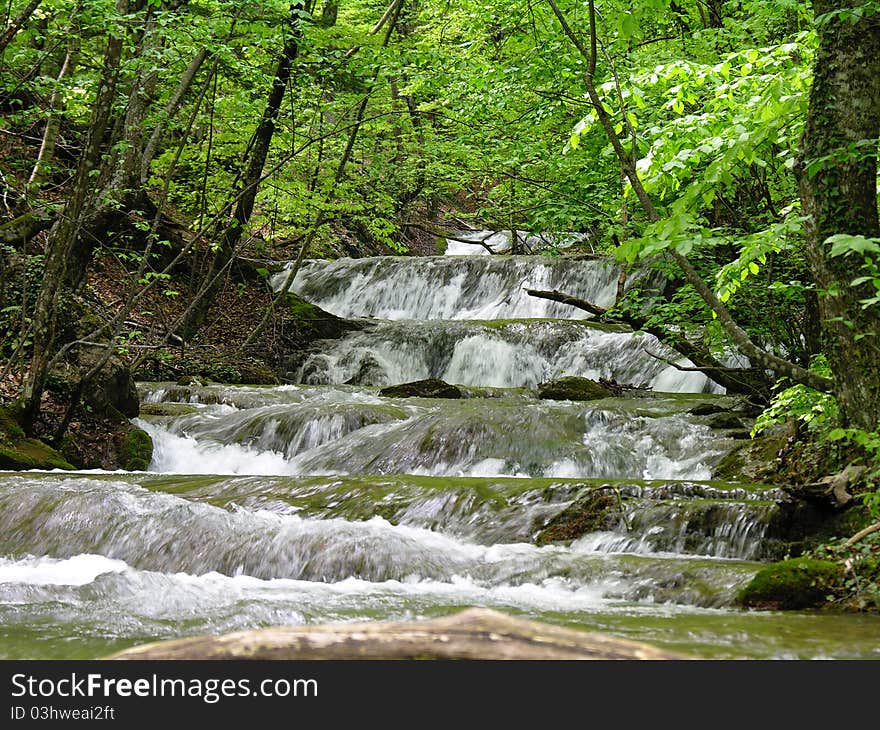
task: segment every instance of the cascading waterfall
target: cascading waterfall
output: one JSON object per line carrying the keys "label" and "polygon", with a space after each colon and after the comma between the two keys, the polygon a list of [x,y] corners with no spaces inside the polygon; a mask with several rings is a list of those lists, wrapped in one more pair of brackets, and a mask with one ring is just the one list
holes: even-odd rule
{"label": "cascading waterfall", "polygon": [[[290,290],[329,312],[341,317],[367,317],[390,320],[479,320],[551,318],[584,319],[589,314],[572,306],[530,296],[524,290],[557,290],[604,307],[614,304],[620,267],[602,260],[577,261],[548,257],[445,256],[441,257],[382,257],[305,262],[296,275]],[[283,270],[269,281],[279,288],[288,276]],[[629,279],[629,287],[636,282],[648,283],[644,272]]]}
{"label": "cascading waterfall", "polygon": [[[376,325],[330,344],[305,359],[289,376],[297,383],[382,385],[435,377],[459,384],[504,387],[533,387],[543,380],[565,375],[610,379],[669,392],[724,392],[700,372],[680,371],[666,361],[693,366],[650,335],[635,335],[625,329],[584,323],[591,316],[582,309],[526,294],[528,290],[559,291],[606,308],[613,304],[618,288],[619,266],[601,259],[581,261],[540,256],[446,256],[442,257],[382,257],[305,262],[295,277],[290,290],[337,316],[373,319]],[[639,270],[628,275],[627,286],[643,286],[648,293],[658,285],[647,271]],[[270,280],[278,288],[288,279],[285,271]]]}
{"label": "cascading waterfall", "polygon": [[[612,633],[710,657],[864,657],[872,645],[859,638],[873,631],[854,622],[817,648],[814,634],[784,616],[730,609],[735,593],[772,553],[765,535],[778,514],[781,493],[766,486],[710,482],[715,467],[748,428],[715,429],[697,406],[730,407],[735,402],[701,374],[679,371],[663,362],[678,357],[653,338],[590,322],[582,310],[525,295],[524,288],[555,289],[607,307],[615,297],[618,270],[604,261],[569,261],[548,256],[490,256],[481,244],[458,243],[484,255],[308,262],[298,274],[292,290],[338,316],[362,318],[366,327],[310,353],[291,366],[286,386],[140,384],[141,397],[152,409],[136,422],[154,438],[154,456],[147,473],[22,473],[0,475],[0,657],[97,657],[143,641],[277,624],[432,616],[475,605]],[[607,379],[642,389],[592,402],[540,400],[534,386],[563,374]],[[435,376],[462,387],[461,399],[387,398],[379,394],[380,386]],[[567,538],[548,538],[572,516],[593,521]],[[636,272],[628,283],[650,287],[649,276]],[[586,503],[603,506],[597,514],[578,512]]]}

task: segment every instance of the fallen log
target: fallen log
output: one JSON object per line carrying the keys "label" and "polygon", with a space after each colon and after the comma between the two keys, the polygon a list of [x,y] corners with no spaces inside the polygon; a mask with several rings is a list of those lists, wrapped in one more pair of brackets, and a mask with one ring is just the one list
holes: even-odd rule
{"label": "fallen log", "polygon": [[107,658],[123,660],[395,660],[420,659],[511,660],[678,660],[691,658],[641,643],[602,634],[581,631],[514,617],[490,609],[472,608],[454,615],[427,620],[403,622],[378,622],[266,628],[239,632],[218,636],[204,636],[152,643],[122,651]]}

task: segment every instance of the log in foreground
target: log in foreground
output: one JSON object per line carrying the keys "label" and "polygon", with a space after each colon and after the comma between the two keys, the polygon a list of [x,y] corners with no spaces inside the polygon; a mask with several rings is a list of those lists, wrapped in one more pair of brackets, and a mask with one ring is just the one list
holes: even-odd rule
{"label": "log in foreground", "polygon": [[265,628],[214,636],[204,636],[153,643],[128,649],[113,655],[109,659],[138,660],[384,660],[388,659],[601,660],[678,660],[691,658],[632,641],[597,633],[591,633],[509,616],[489,609],[472,608],[451,616],[412,622],[371,622],[348,624]]}

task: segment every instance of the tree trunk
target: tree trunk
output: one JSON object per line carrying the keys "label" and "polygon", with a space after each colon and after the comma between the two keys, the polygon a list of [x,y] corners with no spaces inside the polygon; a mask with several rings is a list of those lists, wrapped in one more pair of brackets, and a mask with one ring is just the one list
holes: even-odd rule
{"label": "tree trunk", "polygon": [[[33,343],[31,363],[22,393],[23,410],[22,425],[28,434],[32,434],[39,410],[55,338],[55,320],[59,294],[64,285],[65,274],[71,249],[80,232],[84,218],[87,214],[92,196],[92,172],[98,168],[105,137],[110,122],[122,52],[123,38],[111,34],[107,42],[102,73],[86,142],[79,161],[69,197],[62,213],[50,232],[45,258],[43,277],[33,312]],[[117,0],[116,9],[121,16],[128,13],[128,0]]]}
{"label": "tree trunk", "polygon": [[324,0],[320,22],[321,27],[331,27],[336,25],[339,7],[339,0]]}
{"label": "tree trunk", "polygon": [[0,35],[0,54],[11,41],[37,8],[41,4],[42,0],[31,0],[13,19]]}
{"label": "tree trunk", "polygon": [[869,430],[876,429],[880,410],[880,329],[877,306],[863,309],[858,301],[874,294],[870,285],[852,287],[849,282],[858,275],[854,260],[848,256],[831,257],[827,237],[837,234],[880,236],[877,201],[877,149],[880,132],[880,17],[867,14],[856,23],[846,9],[861,7],[864,2],[813,0],[816,16],[835,11],[845,11],[819,25],[819,46],[815,60],[814,77],[807,120],[802,139],[798,169],[799,189],[805,222],[807,252],[818,290],[823,343],[836,383],[835,389],[844,423]]}
{"label": "tree trunk", "polygon": [[291,4],[291,11],[284,33],[284,47],[277,64],[270,92],[259,124],[254,134],[248,166],[241,182],[241,193],[236,204],[232,220],[220,236],[220,246],[213,258],[197,301],[181,326],[179,334],[186,340],[190,339],[202,324],[222,285],[223,277],[234,255],[252,215],[259,184],[275,131],[285,91],[290,79],[293,61],[297,58],[299,51],[299,23],[304,4],[301,0]]}
{"label": "tree trunk", "polygon": [[62,84],[66,78],[72,75],[77,63],[80,47],[80,40],[75,31],[71,29],[72,34],[69,41],[66,56],[56,80],[57,85],[50,98],[50,108],[39,152],[27,184],[29,192],[37,192],[44,181],[54,155],[57,141],[61,128]]}

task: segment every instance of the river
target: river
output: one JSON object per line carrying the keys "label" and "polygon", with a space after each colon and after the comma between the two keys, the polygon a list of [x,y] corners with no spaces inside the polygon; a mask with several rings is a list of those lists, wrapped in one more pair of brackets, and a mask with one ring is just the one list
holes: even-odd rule
{"label": "river", "polygon": [[[292,285],[304,298],[339,316],[363,319],[366,326],[293,363],[283,386],[139,384],[143,402],[164,404],[165,413],[137,419],[155,440],[154,457],[147,472],[21,472],[0,474],[0,658],[96,658],[147,641],[273,625],[432,617],[474,605],[628,638],[707,658],[880,658],[876,617],[740,610],[732,605],[734,596],[770,555],[765,528],[782,493],[770,486],[713,481],[713,468],[743,434],[713,428],[694,406],[731,400],[701,373],[679,371],[657,357],[677,357],[651,337],[591,323],[582,310],[525,295],[524,289],[557,289],[607,307],[615,297],[618,273],[613,264],[545,256],[450,255],[307,262]],[[619,505],[604,528],[555,544],[537,539],[546,525],[576,500],[601,492]],[[539,400],[534,386],[558,375],[606,378],[640,387],[619,397],[587,402]],[[380,387],[434,376],[462,386],[461,399],[386,398]]]}

